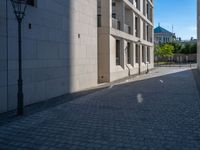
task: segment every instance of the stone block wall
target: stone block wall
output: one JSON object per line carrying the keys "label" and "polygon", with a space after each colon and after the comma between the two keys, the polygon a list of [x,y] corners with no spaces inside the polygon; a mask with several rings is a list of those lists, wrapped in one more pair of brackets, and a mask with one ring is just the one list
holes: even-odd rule
{"label": "stone block wall", "polygon": [[[25,105],[31,104],[68,93],[74,92],[89,88],[97,85],[97,2],[93,0],[37,0],[36,7],[28,6],[27,9],[26,15],[23,21],[22,37],[23,43],[23,69],[24,91],[24,97]],[[15,109],[17,106],[17,90],[18,68],[17,29],[17,24],[10,1],[2,0],[0,2],[0,105],[0,112],[4,112]]]}

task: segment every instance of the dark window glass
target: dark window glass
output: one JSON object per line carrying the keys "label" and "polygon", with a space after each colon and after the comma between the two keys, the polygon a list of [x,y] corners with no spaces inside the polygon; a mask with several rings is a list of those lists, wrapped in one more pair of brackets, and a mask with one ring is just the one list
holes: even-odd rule
{"label": "dark window glass", "polygon": [[33,6],[35,6],[35,0],[27,0],[27,4]]}
{"label": "dark window glass", "polygon": [[116,65],[120,65],[120,40],[116,40]]}
{"label": "dark window glass", "polygon": [[136,47],[135,53],[136,51],[135,57],[136,63],[139,63],[139,58],[140,60],[139,56],[140,58],[139,52],[140,54],[139,50],[140,52],[140,46],[139,45],[135,45]]}
{"label": "dark window glass", "polygon": [[142,62],[146,63],[144,62],[146,62],[145,58],[146,60],[145,48],[146,47],[142,46]]}
{"label": "dark window glass", "polygon": [[148,46],[147,51],[147,62],[151,63],[150,60],[150,48]]}
{"label": "dark window glass", "polygon": [[112,18],[115,18],[116,20],[116,13],[112,13]]}
{"label": "dark window glass", "polygon": [[98,15],[98,20],[97,21],[98,27],[101,27],[101,15]]}
{"label": "dark window glass", "polygon": [[127,43],[127,62],[128,64],[132,64],[131,61],[131,48],[130,43]]}

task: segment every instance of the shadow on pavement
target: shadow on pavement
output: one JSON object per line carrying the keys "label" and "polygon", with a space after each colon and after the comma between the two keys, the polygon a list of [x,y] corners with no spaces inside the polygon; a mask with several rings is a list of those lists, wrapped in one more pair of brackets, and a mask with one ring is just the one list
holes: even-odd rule
{"label": "shadow on pavement", "polygon": [[3,117],[0,121],[0,145],[6,149],[20,149],[24,148],[42,149],[42,146],[51,146],[52,149],[82,149],[95,149],[106,150],[111,148],[120,150],[137,149],[200,149],[199,143],[200,139],[199,134],[200,133],[199,126],[200,117],[199,116],[199,97],[193,73],[196,70],[186,70],[178,69],[177,72],[169,73],[166,69],[164,75],[156,76],[138,81],[130,82],[123,84],[113,85],[107,88],[64,96],[41,103],[26,107],[26,115],[23,117],[15,117],[14,113]]}
{"label": "shadow on pavement", "polygon": [[[104,87],[87,91],[64,95],[56,98],[51,99],[25,107],[25,115],[22,117],[16,116],[16,111],[12,111],[7,113],[1,114],[0,115],[0,125],[1,125],[20,119],[24,118],[37,113],[40,112],[44,111],[66,103],[71,102],[82,97],[89,95],[96,93],[94,94],[104,93],[106,90],[109,94],[109,90],[113,93],[118,92],[125,96],[126,99],[126,95],[135,93],[136,94],[136,98],[139,103],[143,102],[143,96],[149,92],[151,93],[153,91],[156,93],[158,93],[165,88],[166,92],[171,92],[170,87],[176,88],[177,90],[172,92],[180,93],[179,94],[182,92],[182,88],[187,88],[186,84],[185,86],[184,77],[187,81],[187,78],[191,78],[190,74],[191,72],[190,70],[185,70],[187,71],[182,71],[165,75],[158,76],[146,79],[143,79],[138,81],[134,81],[121,83],[121,80],[119,81],[120,83],[114,82],[114,85]],[[192,69],[192,73],[193,73],[197,83],[199,91],[200,93],[200,82],[199,73],[196,69]],[[177,84],[172,81],[174,80],[175,82],[176,78],[182,78],[182,82]],[[102,99],[103,97],[106,101],[106,94],[102,94]],[[132,89],[133,93],[128,93],[131,91],[128,89]],[[123,107],[124,106],[120,106],[121,102],[119,102],[119,107]],[[189,87],[193,85],[192,84],[187,86]],[[167,84],[171,84],[172,85],[167,85]],[[113,96],[115,95],[114,93]]]}
{"label": "shadow on pavement", "polygon": [[0,114],[0,125],[6,123],[12,122],[12,121],[24,118],[39,112],[45,111],[46,110],[63,104],[74,100],[75,99],[79,98],[98,91],[103,89],[105,88],[100,88],[91,90],[85,91],[83,91],[75,93],[63,95],[58,97],[47,100],[37,103],[26,106],[24,110],[25,111],[23,117],[15,115],[17,114],[16,110],[15,110]]}

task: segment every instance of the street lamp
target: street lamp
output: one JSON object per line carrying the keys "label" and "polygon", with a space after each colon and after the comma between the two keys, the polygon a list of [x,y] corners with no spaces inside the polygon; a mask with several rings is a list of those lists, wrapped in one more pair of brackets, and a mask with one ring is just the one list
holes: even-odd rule
{"label": "street lamp", "polygon": [[21,26],[23,18],[24,18],[28,0],[10,0],[12,4],[16,18],[18,22],[18,95],[17,93],[18,99],[17,114],[19,115],[23,115],[24,111],[24,107],[23,94],[23,88],[22,71],[22,48],[21,31]]}

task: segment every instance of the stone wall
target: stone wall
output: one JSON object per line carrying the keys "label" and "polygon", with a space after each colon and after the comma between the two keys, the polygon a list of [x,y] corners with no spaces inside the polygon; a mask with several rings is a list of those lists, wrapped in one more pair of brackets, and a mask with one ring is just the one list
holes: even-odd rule
{"label": "stone wall", "polygon": [[[23,22],[22,39],[23,37],[23,69],[24,91],[24,99],[25,105],[27,105],[58,96],[68,93],[78,91],[98,85],[97,84],[97,2],[93,0],[38,0],[36,7],[28,6],[25,18]],[[17,104],[17,85],[18,73],[17,24],[10,1],[2,0],[0,2],[0,83],[0,112],[8,111],[16,108]]]}
{"label": "stone wall", "polygon": [[172,61],[170,62],[183,63],[191,63],[189,62],[196,63],[197,61],[197,55],[196,53],[194,54],[174,54],[174,56],[170,58],[167,57],[163,58],[155,57],[155,62],[168,62]]}

